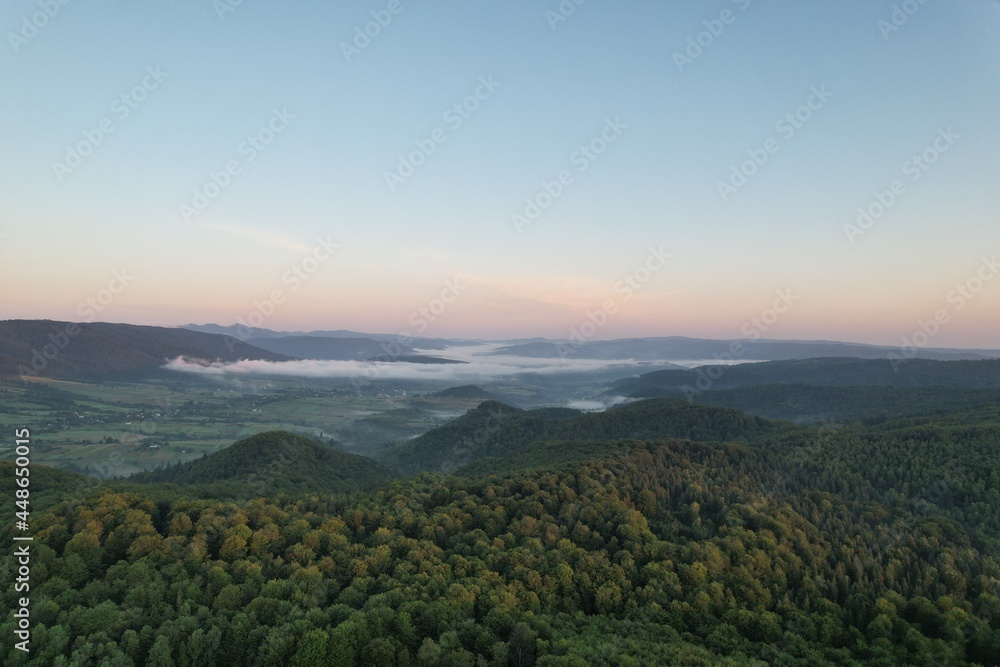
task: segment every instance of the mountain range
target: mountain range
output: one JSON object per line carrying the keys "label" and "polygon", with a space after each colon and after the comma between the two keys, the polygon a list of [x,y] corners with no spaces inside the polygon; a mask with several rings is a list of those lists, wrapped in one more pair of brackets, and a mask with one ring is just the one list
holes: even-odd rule
{"label": "mountain range", "polygon": [[[578,342],[568,341],[537,341],[504,346],[495,350],[493,354],[543,358],[610,359],[659,360],[717,360],[721,363],[737,361],[788,360],[821,357],[851,357],[865,359],[886,358],[891,353],[902,356],[898,347],[827,341],[760,340],[716,340],[681,337],[652,337]],[[1000,350],[967,350],[944,348],[924,348],[912,352],[912,358],[944,360],[971,360],[989,358],[1000,358]]]}
{"label": "mountain range", "polygon": [[168,360],[183,357],[195,360],[233,362],[245,359],[273,361],[288,361],[290,357],[258,348],[235,338],[192,331],[186,329],[103,323],[74,323],[45,320],[0,320],[0,376],[35,376],[68,379],[115,377],[157,372]]}
{"label": "mountain range", "polygon": [[[657,363],[663,370],[617,384],[610,392],[632,397],[647,397],[682,393],[687,386],[702,390],[706,382],[713,391],[751,385],[803,382],[823,386],[963,386],[973,388],[994,388],[1000,351],[980,350],[923,349],[904,362],[895,348],[823,341],[717,341],[677,337],[597,341],[575,344],[536,340],[499,346],[479,358],[514,356],[547,359],[611,360],[643,364]],[[166,362],[179,357],[204,363],[255,360],[279,362],[299,359],[400,362],[418,364],[452,364],[464,362],[419,352],[482,343],[478,341],[420,338],[401,346],[395,336],[338,331],[320,331],[307,334],[207,325],[174,328],[105,323],[75,323],[41,320],[0,320],[0,376],[32,375],[65,379],[120,377],[157,373]],[[703,378],[704,371],[685,369],[669,361],[712,360],[725,361],[771,361],[777,364],[735,364],[717,380]],[[566,383],[574,371],[588,381],[608,379],[608,370],[567,368],[559,377]],[[970,375],[969,366],[932,366],[931,361],[981,361],[994,359]],[[525,365],[523,374],[541,386],[553,380]],[[620,378],[624,369],[610,370]],[[233,335],[248,334],[246,341]],[[831,358],[844,359],[832,365]]]}

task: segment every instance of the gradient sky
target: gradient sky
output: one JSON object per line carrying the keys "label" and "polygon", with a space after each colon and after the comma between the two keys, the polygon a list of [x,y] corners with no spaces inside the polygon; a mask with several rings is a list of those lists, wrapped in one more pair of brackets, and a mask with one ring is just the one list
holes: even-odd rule
{"label": "gradient sky", "polygon": [[[643,335],[733,336],[772,305],[777,290],[791,290],[798,300],[761,333],[774,338],[823,338],[896,345],[940,310],[948,316],[932,346],[1000,347],[1000,280],[987,281],[968,299],[951,292],[975,276],[994,277],[981,263],[1000,252],[996,177],[1000,163],[1000,3],[986,0],[930,0],[887,37],[878,21],[892,21],[893,2],[878,0],[619,2],[589,0],[554,28],[547,13],[560,3],[399,1],[402,10],[348,63],[341,46],[390,2],[245,1],[221,16],[210,0],[163,3],[69,2],[27,39],[39,3],[14,0],[1,9],[0,104],[0,317],[114,321],[164,325],[245,320],[276,289],[285,299],[261,324],[271,328],[413,332],[421,308],[433,308],[448,279],[457,279],[462,293],[419,333],[431,336],[565,336],[610,298],[616,307],[595,338]],[[178,209],[231,160],[241,160],[240,143],[267,126],[275,109],[287,109],[295,118],[201,213],[186,222]],[[439,127],[448,138],[393,192],[384,175]],[[510,219],[565,169],[574,179],[534,223],[517,230]],[[771,137],[779,149],[725,202],[717,184]],[[845,228],[898,178],[907,188],[879,220],[850,243]],[[72,172],[57,176],[52,165],[108,118],[115,127]],[[616,117],[628,127],[582,173],[573,155]],[[733,20],[680,72],[673,57],[726,9]],[[791,137],[779,131],[775,123],[807,101],[814,86],[833,93]],[[482,76],[500,84],[456,130],[442,115],[475,91]],[[647,261],[652,246],[672,255],[629,299],[615,284]],[[959,136],[915,182],[903,167],[947,129]],[[319,237],[340,245],[299,287],[286,275],[311,252]],[[115,102],[158,67],[168,76],[122,120]],[[80,305],[100,297],[117,269],[133,277],[100,311]]]}

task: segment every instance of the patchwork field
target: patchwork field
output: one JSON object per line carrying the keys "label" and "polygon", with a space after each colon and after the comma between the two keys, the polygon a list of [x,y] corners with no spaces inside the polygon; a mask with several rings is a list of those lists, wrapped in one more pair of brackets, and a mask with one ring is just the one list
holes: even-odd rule
{"label": "patchwork field", "polygon": [[[5,434],[23,426],[31,428],[34,444],[33,460],[108,478],[194,459],[262,431],[283,430],[302,433],[350,451],[371,453],[406,438],[414,437],[478,404],[472,399],[433,397],[391,388],[362,395],[341,383],[290,380],[241,382],[237,387],[198,380],[169,382],[91,384],[34,377],[31,381],[0,383],[0,428]],[[12,451],[11,439],[0,440],[0,458],[10,458]]]}

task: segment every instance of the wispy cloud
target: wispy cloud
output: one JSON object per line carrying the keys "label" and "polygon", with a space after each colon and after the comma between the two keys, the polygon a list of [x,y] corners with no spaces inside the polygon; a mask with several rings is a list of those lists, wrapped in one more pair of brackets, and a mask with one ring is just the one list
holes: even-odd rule
{"label": "wispy cloud", "polygon": [[265,230],[240,227],[233,225],[213,223],[205,223],[205,227],[228,234],[236,236],[267,247],[289,250],[302,254],[310,253],[312,248],[295,240],[279,234]]}
{"label": "wispy cloud", "polygon": [[603,411],[613,406],[634,401],[639,399],[633,399],[622,396],[609,397],[605,400],[598,399],[590,400],[576,400],[568,402],[566,406],[573,409],[588,411]]}

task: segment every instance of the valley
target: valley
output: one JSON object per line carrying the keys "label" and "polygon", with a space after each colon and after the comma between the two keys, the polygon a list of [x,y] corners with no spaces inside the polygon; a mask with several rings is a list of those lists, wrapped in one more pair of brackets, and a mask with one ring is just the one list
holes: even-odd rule
{"label": "valley", "polygon": [[[355,355],[356,359],[232,359],[220,333],[181,334],[102,328],[90,331],[86,354],[126,335],[135,346],[127,369],[97,373],[71,344],[45,374],[9,376],[0,381],[0,429],[31,431],[31,522],[37,575],[33,599],[37,665],[211,664],[548,666],[689,665],[1000,665],[1000,375],[996,359],[794,358],[715,366],[678,359],[551,360],[512,355],[499,344],[443,341],[380,363],[363,360],[373,345],[345,332],[336,342],[269,335],[276,349]],[[14,440],[0,444],[0,487],[14,494]],[[634,341],[608,341],[604,353],[635,349]],[[408,355],[456,360],[463,364],[412,363]],[[14,650],[4,664],[29,664]],[[45,342],[26,336],[22,350]]]}
{"label": "valley", "polygon": [[[346,383],[286,380],[240,382],[237,387],[181,377],[173,383],[96,383],[38,378],[30,381],[0,383],[0,428],[10,430],[16,424],[29,426],[39,439],[36,461],[102,477],[113,477],[194,459],[261,431],[282,430],[303,433],[349,450],[371,453],[381,446],[422,433],[475,405],[475,399],[422,397],[417,402],[407,396],[407,388],[384,386],[359,391]],[[7,457],[12,451],[5,442],[0,447],[0,457]]]}

